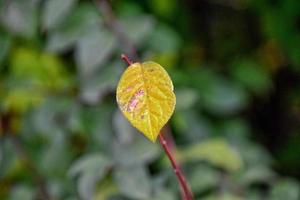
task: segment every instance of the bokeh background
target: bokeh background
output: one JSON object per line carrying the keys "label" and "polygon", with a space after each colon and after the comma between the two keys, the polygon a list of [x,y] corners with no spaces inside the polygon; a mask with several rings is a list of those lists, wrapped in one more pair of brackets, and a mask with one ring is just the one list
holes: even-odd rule
{"label": "bokeh background", "polygon": [[120,200],[173,200],[181,199],[177,181],[159,143],[152,143],[130,126],[118,110],[115,98],[116,84],[127,65],[120,60],[120,53],[126,53],[137,61],[153,60],[165,67],[173,80],[177,97],[176,110],[166,129],[166,136],[183,168],[196,198],[203,200],[300,200],[300,194],[300,43],[300,0],[110,0],[84,1],[80,0],[0,0],[0,199],[21,200],[45,199]]}

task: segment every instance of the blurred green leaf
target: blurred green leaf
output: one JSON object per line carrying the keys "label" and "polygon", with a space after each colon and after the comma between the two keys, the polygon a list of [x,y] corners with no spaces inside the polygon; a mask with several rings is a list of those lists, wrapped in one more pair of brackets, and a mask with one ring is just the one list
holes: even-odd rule
{"label": "blurred green leaf", "polygon": [[76,5],[77,1],[78,0],[66,0],[62,1],[58,0],[47,0],[44,5],[44,9],[42,13],[43,28],[47,30],[52,29],[56,27],[60,24],[61,24],[64,19],[72,12],[72,8]]}
{"label": "blurred green leaf", "polygon": [[117,139],[113,145],[113,153],[115,162],[122,166],[126,166],[127,167],[137,165],[145,164],[149,163],[155,159],[160,155],[160,150],[157,145],[155,145],[144,138],[141,133],[138,133],[124,117],[118,110],[115,114],[113,121],[116,133],[117,133]]}
{"label": "blurred green leaf", "polygon": [[199,99],[197,91],[193,89],[187,88],[181,88],[183,89],[178,89],[175,91],[176,95],[177,102],[176,105],[176,110],[182,110],[190,108],[194,106],[198,100]]}
{"label": "blurred green leaf", "polygon": [[96,153],[92,154],[87,154],[84,156],[80,158],[72,164],[72,166],[69,170],[68,174],[73,177],[81,174],[85,173],[85,172],[94,174],[96,177],[97,173],[99,178],[100,177],[103,176],[105,172],[108,168],[112,166],[112,161],[108,158],[100,153]]}
{"label": "blurred green leaf", "polygon": [[296,181],[286,179],[288,180],[283,180],[278,182],[272,187],[271,194],[271,200],[298,200],[300,197],[300,187],[298,183]]}
{"label": "blurred green leaf", "polygon": [[165,18],[170,18],[175,14],[176,2],[172,0],[151,0],[149,2],[153,11],[160,16],[167,17]]}
{"label": "blurred green leaf", "polygon": [[150,60],[154,60],[162,65],[163,67],[168,68],[174,68],[177,64],[177,63],[179,56],[179,52],[182,42],[181,38],[178,35],[174,30],[167,26],[161,23],[155,27],[155,31],[152,32],[149,37],[146,44],[148,46],[147,51],[148,51],[147,58],[149,57]]}
{"label": "blurred green leaf", "polygon": [[226,140],[219,138],[215,139],[209,139],[200,143],[192,145],[186,148],[179,151],[179,159],[184,162],[194,161],[201,160],[206,161],[214,165],[230,172],[234,172],[241,169],[243,166],[243,162],[240,156],[237,151],[236,151],[230,146]]}
{"label": "blurred green leaf", "polygon": [[18,185],[14,187],[11,191],[10,198],[8,199],[13,200],[21,200],[19,199],[26,200],[30,200],[34,199],[35,195],[35,191],[31,187],[24,185]]}
{"label": "blurred green leaf", "polygon": [[73,163],[71,168],[69,170],[68,174],[72,177],[79,176],[78,179],[78,183],[77,188],[78,186],[79,195],[84,199],[91,199],[94,195],[96,189],[96,185],[98,181],[102,179],[109,168],[112,167],[112,161],[108,158],[100,153],[95,153],[93,154],[87,154],[85,155],[81,158]]}
{"label": "blurred green leaf", "polygon": [[239,118],[235,119],[225,120],[224,121],[220,126],[218,131],[219,135],[224,135],[228,139],[235,144],[237,143],[237,144],[241,143],[246,140],[247,140],[249,135],[251,135],[251,131],[247,121]]}
{"label": "blurred green leaf", "polygon": [[125,16],[121,18],[120,17],[120,22],[123,28],[124,32],[129,39],[136,45],[140,45],[149,35],[152,32],[154,28],[154,19],[150,16],[144,15],[141,15],[137,16]]}
{"label": "blurred green leaf", "polygon": [[39,105],[44,99],[42,95],[39,93],[35,93],[35,90],[29,89],[16,89],[9,91],[2,103],[3,103],[4,110],[8,111],[9,110],[13,111],[17,113],[23,113],[29,109]]}
{"label": "blurred green leaf", "polygon": [[111,33],[105,30],[95,30],[84,36],[77,42],[75,59],[79,69],[80,74],[84,77],[92,75],[96,69],[98,69],[106,62],[116,46],[116,41],[115,37],[113,37]]}
{"label": "blurred green leaf", "polygon": [[262,165],[268,166],[272,163],[272,159],[271,156],[263,147],[253,143],[245,142],[240,142],[238,145],[239,152],[246,164],[246,165],[251,166],[264,166]]}
{"label": "blurred green leaf", "polygon": [[203,116],[199,115],[194,108],[190,108],[190,109],[183,111],[176,112],[174,116],[172,118],[172,122],[177,131],[181,133],[189,141],[193,143],[195,143],[207,137],[212,134],[212,129],[213,127],[209,120]]}
{"label": "blurred green leaf", "polygon": [[161,53],[172,52],[177,52],[181,46],[181,42],[182,42],[179,36],[176,31],[169,27],[163,24],[159,24],[155,27],[155,31],[151,32],[151,34],[147,43],[148,43],[149,49],[153,50],[156,53],[163,54]]}
{"label": "blurred green leaf", "polygon": [[98,200],[103,200],[112,199],[111,197],[119,194],[119,191],[116,185],[111,180],[107,180],[109,181],[105,182],[99,186],[98,185],[98,189],[93,199]]}
{"label": "blurred green leaf", "polygon": [[205,165],[201,165],[196,165],[188,174],[188,179],[190,183],[192,190],[195,193],[204,192],[206,191],[217,187],[220,181],[221,175],[221,173],[214,169]]}
{"label": "blurred green leaf", "polygon": [[239,81],[244,85],[250,90],[258,94],[265,94],[270,88],[272,84],[271,79],[269,75],[260,65],[256,63],[252,60],[247,60],[243,59],[245,60],[240,60],[236,62],[233,64],[232,73],[234,78]]}
{"label": "blurred green leaf", "polygon": [[59,57],[55,55],[47,53],[42,53],[30,48],[25,48],[21,48],[15,49],[12,55],[10,62],[11,63],[10,70],[11,75],[15,82],[21,83],[23,87],[30,86],[36,87],[36,90],[42,89],[47,90],[47,89],[51,90],[51,89],[55,90],[63,88],[67,86],[69,82],[68,78],[69,78],[64,65]]}
{"label": "blurred green leaf", "polygon": [[276,175],[272,170],[265,166],[253,166],[255,167],[251,167],[244,172],[241,178],[242,185],[243,184],[248,185],[258,183],[269,183],[274,179]]}
{"label": "blurred green leaf", "polygon": [[224,194],[220,195],[213,195],[209,197],[205,198],[202,199],[206,200],[243,200],[243,198],[235,195],[233,194]]}
{"label": "blurred green leaf", "polygon": [[66,171],[71,160],[71,155],[69,147],[69,145],[65,136],[64,133],[60,132],[54,133],[52,131],[52,136],[53,138],[51,142],[47,147],[46,145],[43,155],[43,157],[40,164],[43,171],[50,175],[54,177],[60,177],[60,176],[65,174],[65,170]]}
{"label": "blurred green leaf", "polygon": [[92,75],[91,75],[87,77],[82,77],[80,88],[80,97],[84,102],[88,103],[93,104],[101,102],[103,96],[109,92],[114,90],[116,86],[123,69],[120,61],[110,63],[105,66],[104,66]]}
{"label": "blurred green leaf", "polygon": [[99,179],[99,177],[94,175],[93,173],[86,173],[79,177],[78,182],[78,188],[79,196],[83,199],[93,199],[94,194],[96,189],[96,184]]}
{"label": "blurred green leaf", "polygon": [[129,167],[131,168],[117,168],[115,173],[114,174],[115,181],[119,188],[122,194],[130,198],[137,199],[145,199],[150,198],[151,194],[151,182],[148,174],[144,166],[136,165],[134,166]]}
{"label": "blurred green leaf", "polygon": [[172,200],[176,199],[174,194],[171,191],[167,190],[159,190],[159,191],[155,193],[156,194],[152,196],[154,197],[151,197],[147,200]]}
{"label": "blurred green leaf", "polygon": [[44,99],[47,93],[55,91],[59,91],[63,90],[69,86],[70,82],[70,78],[65,69],[63,64],[60,59],[56,56],[52,54],[45,53],[41,53],[33,49],[27,48],[18,48],[13,51],[10,60],[10,66],[9,70],[10,72],[9,77],[6,81],[7,88],[9,89],[3,100],[4,109],[8,110],[12,110],[18,113],[22,113],[26,111],[29,107],[34,107],[40,104]]}
{"label": "blurred green leaf", "polygon": [[211,85],[207,86],[207,88],[202,91],[201,92],[200,101],[203,106],[204,107],[208,110],[214,113],[223,115],[235,113],[239,111],[243,108],[244,108],[248,101],[248,96],[246,92],[242,88],[235,84],[231,82],[221,79],[219,79],[214,82],[211,82]]}
{"label": "blurred green leaf", "polygon": [[17,35],[28,38],[31,38],[36,34],[38,22],[37,17],[37,2],[34,0],[22,1],[14,0],[10,0],[12,1],[8,1],[5,5],[3,5],[0,11],[0,18],[1,24],[11,32]]}
{"label": "blurred green leaf", "polygon": [[55,98],[47,98],[43,103],[32,112],[32,118],[31,116],[32,124],[32,129],[38,134],[44,135],[48,138],[52,138],[53,134],[53,133],[57,133],[62,130],[61,129],[60,125],[63,125],[58,123],[58,118],[59,114],[62,114],[66,109],[66,108],[70,103],[71,102],[67,99],[61,98],[63,99]]}
{"label": "blurred green leaf", "polygon": [[54,30],[50,31],[46,45],[46,49],[53,52],[62,52],[68,50],[84,35],[92,30],[96,28],[100,28],[101,24],[102,24],[100,18],[99,14],[98,14],[96,9],[91,4],[85,3],[80,3],[73,11],[70,15],[65,18],[61,26]]}
{"label": "blurred green leaf", "polygon": [[12,41],[12,37],[11,39],[10,35],[0,32],[0,71],[2,68],[2,63],[3,61],[6,57],[11,46]]}

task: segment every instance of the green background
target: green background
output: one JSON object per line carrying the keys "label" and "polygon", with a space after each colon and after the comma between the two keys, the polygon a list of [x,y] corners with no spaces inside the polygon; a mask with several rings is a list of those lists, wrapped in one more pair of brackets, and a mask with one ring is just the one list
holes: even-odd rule
{"label": "green background", "polygon": [[[120,58],[121,53],[126,53],[133,59],[144,61],[151,60],[163,65],[172,78],[177,98],[176,111],[169,122],[168,141],[177,143],[173,153],[181,164],[196,199],[207,200],[300,200],[300,194],[300,26],[300,0],[292,0],[113,0],[109,1],[59,0],[0,0],[0,199],[23,200],[46,199],[42,190],[46,190],[51,199],[116,200],[175,200],[181,198],[176,178],[164,153],[158,142],[153,144],[133,128],[123,117],[117,107],[115,96],[116,85],[126,65]],[[132,48],[136,50],[138,58],[133,55]]]}

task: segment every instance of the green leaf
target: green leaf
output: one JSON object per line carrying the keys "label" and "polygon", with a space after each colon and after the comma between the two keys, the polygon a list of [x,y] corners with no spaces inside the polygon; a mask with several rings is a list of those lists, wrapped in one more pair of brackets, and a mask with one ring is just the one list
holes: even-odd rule
{"label": "green leaf", "polygon": [[76,161],[75,162],[70,169],[68,173],[71,177],[79,176],[78,179],[78,185],[77,185],[79,193],[82,199],[91,199],[94,195],[96,187],[97,182],[102,179],[107,171],[112,165],[113,164],[110,160],[110,159],[103,155],[99,153],[96,153],[92,154],[87,154],[81,158]]}
{"label": "green leaf", "polygon": [[43,14],[42,17],[43,28],[47,30],[52,29],[56,27],[61,24],[64,19],[69,15],[72,10],[72,8],[76,5],[77,1],[78,0],[63,0],[65,1],[57,0],[49,0],[45,2],[44,7],[42,13]]}
{"label": "green leaf", "polygon": [[146,140],[139,134],[137,132],[119,111],[117,111],[114,116],[113,122],[118,139],[113,145],[113,153],[115,162],[123,166],[127,166],[127,167],[136,165],[145,164],[149,163],[158,158],[161,152],[158,146],[153,144]]}
{"label": "green leaf", "polygon": [[168,190],[164,189],[160,189],[160,190],[156,192],[153,196],[146,200],[172,200],[176,199],[175,196],[176,195],[172,192]]}
{"label": "green leaf", "polygon": [[175,52],[179,50],[182,42],[179,36],[176,31],[175,31],[169,27],[163,24],[160,24],[155,27],[155,31],[151,32],[151,36],[150,34],[149,39],[147,42],[148,43],[147,46],[149,46],[148,48],[160,54],[168,52]]}
{"label": "green leaf", "polygon": [[71,48],[75,44],[77,40],[85,34],[88,33],[95,28],[100,28],[101,24],[100,16],[94,6],[86,3],[80,3],[68,17],[64,20],[63,24],[54,30],[50,31],[49,36],[47,40],[46,49],[53,52],[62,52],[67,50]]}
{"label": "green leaf", "polygon": [[35,87],[36,90],[44,91],[41,89],[59,89],[63,88],[67,86],[69,81],[67,73],[61,59],[57,56],[49,53],[44,53],[36,51],[35,49],[21,47],[14,50],[11,57],[10,62],[11,65],[10,70],[11,74],[16,80],[13,85],[16,85],[15,82],[17,82],[24,87]]}
{"label": "green leaf", "polygon": [[230,172],[234,172],[240,170],[243,166],[243,162],[239,154],[230,146],[226,140],[219,138],[221,139],[209,139],[205,141],[191,146],[186,148],[179,151],[179,158],[184,162],[194,161],[201,160],[208,162],[214,165]]}
{"label": "green leaf", "polygon": [[86,172],[88,173],[86,173],[79,177],[78,182],[78,190],[79,194],[82,199],[93,199],[93,197],[96,191],[96,186],[98,179],[99,181],[99,176],[96,175],[92,173]]}
{"label": "green leaf", "polygon": [[151,16],[143,15],[140,15],[136,16],[125,16],[121,18],[120,17],[120,22],[123,28],[124,32],[129,39],[136,45],[140,45],[154,29],[154,20]]}
{"label": "green leaf", "polygon": [[22,113],[28,110],[28,108],[37,106],[45,99],[46,95],[50,92],[55,92],[64,90],[69,86],[70,82],[70,78],[67,72],[64,67],[65,67],[61,60],[56,56],[52,54],[46,53],[40,53],[34,49],[26,48],[16,48],[12,53],[10,60],[9,77],[6,81],[7,86],[9,89],[3,101],[3,107],[8,110],[10,109],[15,111],[18,113]]}
{"label": "green leaf", "polygon": [[116,46],[116,39],[112,35],[112,34],[107,31],[103,30],[95,30],[85,35],[77,42],[76,49],[75,58],[79,71],[80,75],[84,77],[90,77],[94,73],[96,69],[103,66],[103,65],[108,59],[111,55],[113,51]]}
{"label": "green leaf", "polygon": [[10,48],[12,42],[12,38],[7,34],[3,33],[0,32],[0,71],[2,66],[1,66],[3,61],[7,55]]}
{"label": "green leaf", "polygon": [[11,200],[21,200],[19,199],[26,200],[30,200],[34,199],[35,194],[33,193],[35,193],[33,189],[33,188],[30,187],[25,185],[18,185],[14,187],[13,188],[11,191],[9,200],[10,199]]}
{"label": "green leaf", "polygon": [[202,116],[193,108],[186,110],[177,112],[172,119],[173,124],[180,133],[185,136],[185,138],[189,140],[190,142],[195,143],[195,142],[203,139],[210,135],[212,132],[212,125],[209,120]]}
{"label": "green leaf", "polygon": [[126,196],[130,198],[137,199],[145,199],[150,198],[151,192],[151,182],[148,174],[146,170],[143,166],[136,165],[129,168],[117,168],[115,173],[114,174],[115,181],[119,188],[121,193]]}
{"label": "green leaf", "polygon": [[102,176],[109,167],[112,166],[112,163],[110,159],[100,153],[96,153],[92,154],[87,154],[74,162],[76,163],[73,163],[71,168],[69,170],[68,174],[73,177],[78,175],[83,174],[86,172],[90,173],[94,173],[94,175],[98,174]]}
{"label": "green leaf", "polygon": [[11,32],[15,34],[26,38],[30,38],[34,36],[36,34],[37,28],[37,6],[36,8],[37,2],[33,0],[24,1],[12,0],[8,1],[6,5],[1,8],[0,13],[0,20],[4,27],[8,29]]}
{"label": "green leaf", "polygon": [[272,170],[265,166],[255,166],[248,168],[242,175],[241,180],[242,184],[247,185],[258,183],[267,183],[271,182],[276,175]]}
{"label": "green leaf", "polygon": [[278,182],[272,187],[271,194],[271,200],[298,200],[300,197],[300,189],[299,185],[296,181],[287,179]]}
{"label": "green leaf", "polygon": [[59,125],[56,120],[58,115],[64,112],[65,111],[67,106],[71,103],[68,99],[60,98],[48,98],[36,109],[35,109],[31,116],[32,116],[31,121],[32,119],[32,130],[38,134],[44,135],[48,138],[52,138],[54,132],[55,133],[59,133],[60,130],[61,132],[61,127],[59,127]]}
{"label": "green leaf", "polygon": [[239,81],[244,85],[250,90],[258,94],[263,94],[267,92],[271,87],[272,85],[272,81],[270,75],[258,64],[251,60],[242,59],[233,63],[232,73],[234,78]]}
{"label": "green leaf", "polygon": [[225,193],[227,194],[216,195],[212,195],[206,198],[203,198],[203,200],[243,200],[243,198],[235,195],[233,194]]}
{"label": "green leaf", "polygon": [[117,86],[118,78],[122,72],[122,62],[118,61],[106,65],[106,66],[100,69],[95,73],[89,77],[82,77],[82,82],[80,86],[80,97],[84,102],[92,104],[99,103],[107,92],[112,91],[114,91],[116,86]]}
{"label": "green leaf", "polygon": [[246,120],[245,120],[238,118],[236,119],[232,119],[224,121],[220,126],[219,131],[220,135],[225,135],[226,137],[227,138],[234,143],[240,143],[248,139],[247,137],[250,135],[250,128]]}
{"label": "green leaf", "polygon": [[248,96],[245,90],[237,85],[233,83],[220,78],[213,82],[205,88],[202,92],[202,99],[200,99],[200,101],[205,108],[210,111],[214,113],[223,115],[226,114],[231,114],[239,111],[243,108],[244,108],[248,101]]}
{"label": "green leaf", "polygon": [[247,166],[254,166],[259,165],[259,166],[263,165],[268,166],[272,163],[272,158],[265,148],[263,148],[263,147],[253,143],[248,142],[238,143],[239,154],[240,153]]}
{"label": "green leaf", "polygon": [[218,187],[221,177],[221,173],[214,169],[205,165],[201,164],[194,167],[188,174],[188,179],[189,181],[193,192],[196,193],[201,192],[201,193],[215,188]]}
{"label": "green leaf", "polygon": [[176,110],[184,110],[193,107],[199,99],[199,97],[197,91],[193,89],[187,88],[180,88],[182,89],[178,89],[175,91],[176,95],[177,102],[176,105]]}
{"label": "green leaf", "polygon": [[41,169],[49,175],[53,176],[54,177],[58,177],[64,175],[66,171],[71,160],[71,156],[68,142],[67,141],[63,132],[60,132],[56,133],[52,132],[52,139],[51,143],[47,146],[45,146],[45,149],[41,161],[40,166],[41,164]]}

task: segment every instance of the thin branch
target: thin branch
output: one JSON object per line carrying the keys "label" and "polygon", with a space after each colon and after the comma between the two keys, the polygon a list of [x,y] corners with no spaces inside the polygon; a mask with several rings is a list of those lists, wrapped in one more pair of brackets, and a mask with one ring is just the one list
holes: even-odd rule
{"label": "thin branch", "polygon": [[[169,146],[166,139],[163,137],[163,133],[161,132],[159,135],[159,140],[171,163],[173,169],[175,174],[176,174],[178,180],[181,188],[181,192],[182,198],[184,200],[193,200],[193,195],[188,184],[182,171],[180,167],[177,163],[173,155],[172,154],[172,147]],[[121,57],[128,65],[131,65],[133,63],[126,54],[122,54]]]}
{"label": "thin branch", "polygon": [[[123,29],[116,19],[113,13],[110,3],[106,0],[99,0],[95,2],[95,3],[98,8],[101,12],[104,18],[104,21],[106,24],[113,32],[119,41],[121,45],[123,51],[127,53],[127,55],[123,54],[122,53],[121,58],[130,66],[133,62],[129,59],[128,55],[135,60],[139,59],[138,58],[137,52],[135,47],[134,46],[134,45],[130,40],[124,33]],[[175,173],[179,181],[181,188],[182,195],[184,200],[192,200],[193,198],[192,192],[191,192],[183,174],[182,171],[172,155],[171,150],[171,149],[168,145],[168,144],[161,134],[160,133],[159,138],[160,142],[164,149],[170,160]]]}
{"label": "thin branch", "polygon": [[129,65],[133,64],[133,62],[129,59],[127,55],[123,54],[121,54],[121,58]]}
{"label": "thin branch", "polygon": [[170,161],[173,168],[174,172],[176,175],[182,189],[184,194],[184,200],[193,200],[193,195],[187,182],[183,173],[181,169],[177,163],[170,149],[169,150],[168,144],[164,137],[162,133],[160,133],[159,136],[159,140],[167,155]]}

